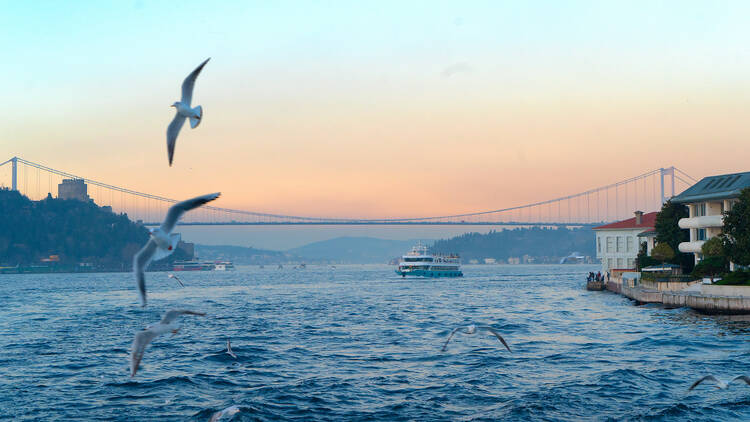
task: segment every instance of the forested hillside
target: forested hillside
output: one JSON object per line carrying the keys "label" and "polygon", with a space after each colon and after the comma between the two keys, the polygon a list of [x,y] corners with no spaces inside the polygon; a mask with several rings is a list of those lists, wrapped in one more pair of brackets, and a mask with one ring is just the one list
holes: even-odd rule
{"label": "forested hillside", "polygon": [[473,259],[493,258],[507,260],[508,257],[520,257],[527,255],[539,258],[547,256],[549,263],[560,257],[564,257],[573,252],[579,252],[584,255],[595,256],[595,244],[593,231],[589,228],[570,229],[538,228],[534,227],[495,231],[486,234],[474,233],[469,233],[449,239],[436,241],[432,248],[432,252],[443,253],[459,253],[464,262]]}
{"label": "forested hillside", "polygon": [[[94,264],[97,269],[126,270],[130,268],[133,256],[148,239],[148,229],[129,220],[126,214],[118,215],[91,202],[55,199],[50,196],[43,200],[33,201],[15,191],[0,190],[0,265],[26,265],[38,263],[51,255],[58,255],[60,261],[56,265],[67,267],[72,267],[82,262]],[[175,259],[179,258],[177,252],[170,258]]]}

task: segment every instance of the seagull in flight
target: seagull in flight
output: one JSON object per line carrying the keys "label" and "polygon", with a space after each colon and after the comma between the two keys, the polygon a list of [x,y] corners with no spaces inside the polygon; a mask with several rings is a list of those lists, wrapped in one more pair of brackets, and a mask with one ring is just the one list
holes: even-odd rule
{"label": "seagull in flight", "polygon": [[749,385],[750,385],[750,377],[742,375],[736,377],[727,382],[719,379],[712,375],[708,375],[699,379],[692,384],[688,390],[688,391],[692,390],[700,384],[705,381],[710,381],[714,383],[717,388],[722,389],[727,389],[730,383],[737,381],[742,381]]}
{"label": "seagull in flight", "polygon": [[175,336],[180,328],[175,321],[180,315],[192,315],[205,316],[205,313],[186,310],[170,310],[164,314],[160,322],[151,325],[136,334],[133,342],[130,361],[131,377],[135,376],[147,345],[155,338],[162,334],[172,332]]}
{"label": "seagull in flight", "polygon": [[210,422],[217,422],[221,420],[225,416],[229,417],[227,420],[231,419],[234,415],[240,412],[239,406],[234,405],[213,414],[209,421]]}
{"label": "seagull in flight", "polygon": [[202,69],[211,58],[208,58],[189,74],[183,82],[181,90],[181,100],[175,102],[170,106],[176,108],[176,114],[172,121],[167,128],[167,146],[169,165],[172,166],[175,145],[178,135],[186,119],[190,119],[190,124],[191,128],[195,128],[201,123],[203,112],[201,105],[191,108],[191,104],[195,82]]}
{"label": "seagull in flight", "polygon": [[180,235],[171,233],[177,222],[184,213],[203,205],[218,198],[221,193],[212,193],[183,201],[175,204],[169,209],[164,221],[159,228],[151,229],[149,241],[146,244],[134,257],[134,261],[133,266],[141,301],[142,306],[146,307],[145,271],[152,260],[158,260],[166,257],[173,253],[180,240]]}
{"label": "seagull in flight", "polygon": [[458,332],[461,332],[465,334],[475,334],[479,330],[483,330],[488,331],[497,337],[500,341],[506,348],[510,353],[511,351],[508,345],[501,335],[493,328],[488,326],[477,326],[473,324],[468,326],[455,328],[451,333],[447,339],[441,351],[446,351],[448,345],[453,336]]}
{"label": "seagull in flight", "polygon": [[184,286],[184,285],[180,279],[175,275],[170,273],[169,275],[168,273],[168,277],[171,278],[175,279],[183,288]]}
{"label": "seagull in flight", "polygon": [[237,358],[236,354],[232,351],[229,337],[227,340],[227,354],[228,354],[235,359],[237,359]]}

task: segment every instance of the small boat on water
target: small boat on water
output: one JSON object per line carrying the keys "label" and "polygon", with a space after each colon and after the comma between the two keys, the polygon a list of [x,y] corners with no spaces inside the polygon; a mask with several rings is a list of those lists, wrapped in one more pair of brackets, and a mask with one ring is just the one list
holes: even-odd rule
{"label": "small boat on water", "polygon": [[175,261],[173,264],[172,271],[210,271],[214,269],[214,264],[209,262],[203,262],[195,260],[190,261]]}
{"label": "small boat on water", "polygon": [[213,271],[211,270],[220,271],[234,271],[235,267],[231,261],[204,261],[192,260],[190,261],[175,261],[172,268],[172,271]]}
{"label": "small boat on water", "polygon": [[587,290],[592,291],[601,291],[605,290],[606,287],[604,281],[600,281],[590,280],[592,281],[587,281],[586,288]]}
{"label": "small boat on water", "polygon": [[217,271],[234,271],[235,267],[231,261],[218,261],[214,263],[214,270]]}
{"label": "small boat on water", "polygon": [[460,277],[464,275],[460,269],[460,258],[457,254],[441,255],[434,255],[428,251],[427,247],[421,244],[419,244],[413,247],[411,251],[404,255],[398,265],[396,273],[404,277],[408,276],[429,277]]}

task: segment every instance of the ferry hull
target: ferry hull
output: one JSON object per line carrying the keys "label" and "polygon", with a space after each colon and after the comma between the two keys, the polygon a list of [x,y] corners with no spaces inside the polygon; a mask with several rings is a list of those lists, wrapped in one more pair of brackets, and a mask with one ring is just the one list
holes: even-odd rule
{"label": "ferry hull", "polygon": [[462,277],[463,273],[459,270],[420,270],[402,271],[398,269],[394,271],[399,275],[403,277],[409,276],[412,277],[436,278],[447,277]]}

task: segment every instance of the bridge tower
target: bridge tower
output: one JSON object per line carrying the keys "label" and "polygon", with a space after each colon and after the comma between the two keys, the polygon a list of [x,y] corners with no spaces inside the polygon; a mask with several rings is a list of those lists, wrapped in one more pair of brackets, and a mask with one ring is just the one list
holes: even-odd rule
{"label": "bridge tower", "polygon": [[13,191],[17,191],[17,173],[18,161],[18,157],[14,157],[9,161],[11,161],[12,169],[12,181],[11,185]]}
{"label": "bridge tower", "polygon": [[661,204],[663,205],[668,199],[665,194],[665,179],[664,181],[665,175],[670,176],[671,180],[671,191],[670,198],[675,195],[675,167],[673,166],[668,168],[660,168],[660,176],[661,198]]}

